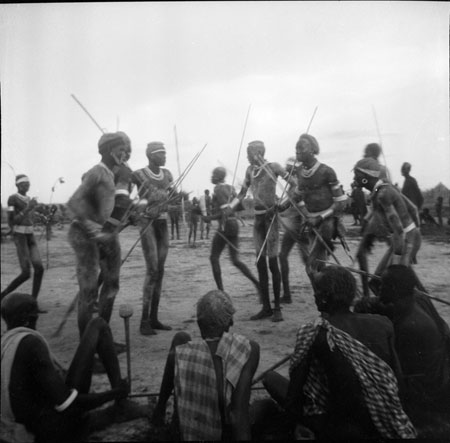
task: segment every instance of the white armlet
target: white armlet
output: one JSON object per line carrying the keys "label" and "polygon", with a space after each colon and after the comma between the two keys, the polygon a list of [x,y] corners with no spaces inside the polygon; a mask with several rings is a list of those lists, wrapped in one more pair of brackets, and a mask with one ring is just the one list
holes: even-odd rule
{"label": "white armlet", "polygon": [[231,209],[234,209],[240,202],[240,200],[236,197],[231,201],[230,205]]}
{"label": "white armlet", "polygon": [[54,407],[57,412],[62,412],[70,406],[78,395],[78,391],[76,389],[72,389],[71,392],[71,393],[67,399],[60,405],[58,405]]}

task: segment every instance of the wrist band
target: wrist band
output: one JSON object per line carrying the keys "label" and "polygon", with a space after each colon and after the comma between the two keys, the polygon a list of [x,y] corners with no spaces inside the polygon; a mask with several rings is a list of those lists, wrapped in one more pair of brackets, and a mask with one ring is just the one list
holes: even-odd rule
{"label": "wrist band", "polygon": [[78,391],[76,389],[72,389],[71,392],[71,393],[67,399],[60,405],[58,405],[54,407],[57,412],[62,412],[70,406],[77,396],[78,395]]}
{"label": "wrist band", "polygon": [[115,191],[115,195],[124,195],[128,196],[131,194],[125,189],[118,189]]}
{"label": "wrist band", "polygon": [[321,214],[322,219],[323,218],[324,219],[329,216],[333,215],[333,210],[331,209],[329,209],[325,211]]}

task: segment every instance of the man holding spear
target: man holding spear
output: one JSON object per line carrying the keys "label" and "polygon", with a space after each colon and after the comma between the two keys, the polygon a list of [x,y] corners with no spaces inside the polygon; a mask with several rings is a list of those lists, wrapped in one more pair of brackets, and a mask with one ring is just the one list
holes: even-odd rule
{"label": "man holding spear", "polygon": [[[231,213],[244,198],[249,188],[251,188],[255,204],[254,209],[255,217],[253,233],[257,257],[257,266],[263,307],[260,312],[250,318],[256,320],[271,317],[275,323],[283,320],[280,307],[281,276],[278,263],[279,231],[277,215],[270,210],[276,204],[276,185],[277,177],[281,177],[286,181],[289,177],[289,173],[278,163],[269,163],[264,159],[265,147],[263,141],[251,141],[247,148],[247,156],[250,164],[246,172],[244,183],[239,194],[229,205],[228,211]],[[271,272],[274,295],[274,311],[271,307],[269,295],[269,283],[266,256],[268,256],[268,266]]]}
{"label": "man holding spear", "polygon": [[157,330],[172,330],[170,326],[165,325],[158,320],[158,311],[164,273],[164,267],[169,248],[169,238],[167,222],[168,198],[173,181],[172,173],[163,167],[166,162],[166,150],[162,142],[152,142],[147,145],[146,153],[148,160],[148,166],[133,172],[133,181],[139,188],[139,196],[148,200],[145,215],[140,221],[142,249],[146,263],[146,274],[143,291],[143,305],[140,329],[141,335],[155,335]]}
{"label": "man holding spear", "polygon": [[[99,296],[99,316],[109,322],[112,312],[114,301],[119,289],[119,277],[121,261],[118,230],[121,220],[113,216],[116,188],[114,172],[114,168],[122,164],[127,157],[130,144],[128,136],[122,132],[103,134],[98,143],[99,152],[103,160],[84,174],[82,178],[82,183],[69,200],[68,207],[73,216],[72,222],[68,233],[69,241],[75,252],[77,264],[77,276],[80,290],[78,300],[78,323],[80,338],[93,315],[94,306]],[[98,295],[98,280],[99,268],[101,268],[103,283]]]}
{"label": "man holding spear", "polygon": [[330,167],[318,161],[316,157],[319,153],[319,145],[315,137],[305,133],[301,135],[296,145],[296,159],[303,164],[297,172],[297,189],[293,197],[286,202],[281,204],[278,209],[282,211],[291,205],[294,201],[298,202],[298,209],[306,221],[309,232],[309,255],[306,259],[306,271],[314,288],[314,276],[323,266],[320,261],[325,259],[333,249],[332,240],[338,236],[342,238],[344,228],[339,219],[345,205],[346,197],[338,180],[335,171]]}

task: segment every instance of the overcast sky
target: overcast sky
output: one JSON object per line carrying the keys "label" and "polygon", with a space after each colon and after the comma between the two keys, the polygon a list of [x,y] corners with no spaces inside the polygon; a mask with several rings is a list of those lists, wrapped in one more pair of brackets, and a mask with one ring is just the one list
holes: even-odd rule
{"label": "overcast sky", "polygon": [[[202,2],[23,4],[0,5],[0,58],[2,129],[1,200],[5,206],[8,196],[16,191],[13,171],[29,175],[31,182],[30,196],[37,196],[41,202],[66,202],[79,184],[81,175],[100,160],[96,146],[101,132],[71,97],[73,93],[105,131],[123,130],[131,137],[133,150],[130,165],[135,169],[146,166],[145,148],[148,141],[163,141],[167,149],[167,166],[176,178],[178,174],[174,126],[177,130],[181,171],[206,142],[207,148],[184,181],[182,189],[197,194],[210,187],[210,171],[221,164],[229,170],[228,183],[232,182],[243,134],[243,142],[234,184],[239,189],[247,165],[246,146],[250,140],[264,140],[267,160],[282,163],[295,154],[295,144],[300,134],[305,132],[317,106],[310,130],[321,146],[319,160],[334,168],[346,190],[353,177],[351,170],[368,143],[381,141],[393,180],[401,185],[400,165],[407,160],[422,190],[442,182],[450,188],[449,99],[449,2],[310,2]],[[51,189],[60,176],[66,183],[56,185],[53,195]],[[248,122],[244,132],[245,119],[249,109]]]}

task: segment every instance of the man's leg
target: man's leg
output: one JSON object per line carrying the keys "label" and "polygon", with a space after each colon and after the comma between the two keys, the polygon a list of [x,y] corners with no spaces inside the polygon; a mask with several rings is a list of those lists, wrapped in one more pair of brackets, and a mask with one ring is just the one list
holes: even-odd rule
{"label": "man's leg", "polygon": [[28,245],[30,253],[30,258],[32,265],[34,269],[33,281],[32,290],[32,296],[37,299],[40,290],[44,272],[44,269],[40,255],[37,243],[34,235],[31,235],[28,239]]}
{"label": "man's leg", "polygon": [[274,257],[269,257],[268,262],[269,260],[269,266],[272,276],[272,283],[274,294],[274,313],[272,321],[277,322],[282,321],[283,319],[281,314],[280,301],[281,280],[281,276],[278,264],[278,257],[276,256]]}
{"label": "man's leg", "polygon": [[207,222],[206,225],[206,239],[209,239],[210,228],[211,226],[211,222]]}
{"label": "man's leg", "polygon": [[185,332],[177,332],[172,341],[170,349],[166,362],[162,379],[160,391],[157,404],[154,410],[152,418],[152,423],[157,426],[163,425],[166,411],[167,400],[169,399],[174,388],[175,357],[175,347],[191,341],[191,338],[189,334]]}
{"label": "man's leg", "polygon": [[109,323],[112,314],[115,298],[119,290],[119,284],[121,261],[121,251],[118,233],[108,240],[108,242],[100,247],[100,263],[101,273],[103,280],[99,296],[99,316]]}
{"label": "man's leg", "polygon": [[155,278],[156,280],[151,301],[150,320],[150,324],[153,329],[166,330],[171,330],[171,327],[163,324],[158,320],[158,312],[162,288],[165,264],[169,248],[169,244],[167,224],[165,220],[156,222],[155,231],[157,247],[158,260],[158,272]]}
{"label": "man's leg", "polygon": [[142,335],[152,335],[156,334],[150,324],[150,320],[149,316],[150,310],[150,306],[152,299],[156,282],[158,278],[158,265],[157,244],[155,234],[154,222],[141,237],[142,248],[146,265],[146,273],[143,290],[143,303],[140,327],[140,331]]}
{"label": "man's leg", "polygon": [[250,318],[252,320],[257,320],[273,316],[273,312],[270,304],[268,272],[266,260],[265,251],[260,254],[260,252],[265,240],[265,215],[260,216],[256,215],[254,221],[254,226],[253,231],[255,247],[257,256],[260,255],[260,257],[256,264],[257,266],[259,280],[259,284],[261,289],[261,297],[263,306],[261,311]]}
{"label": "man's leg", "polygon": [[254,277],[252,273],[246,265],[240,260],[239,255],[239,228],[237,220],[232,219],[227,221],[223,234],[228,241],[229,252],[231,260],[233,265],[241,271],[255,286],[257,290],[260,297],[261,297],[261,289],[258,280]]}
{"label": "man's leg", "polygon": [[200,219],[200,239],[204,240],[203,239],[204,227],[205,223],[202,217]]}
{"label": "man's leg", "polygon": [[281,270],[281,276],[283,287],[283,296],[281,299],[281,303],[292,303],[292,299],[290,290],[289,279],[289,268],[288,257],[290,252],[292,248],[295,243],[295,239],[293,237],[290,233],[285,231],[283,236],[279,258]]}
{"label": "man's leg", "polygon": [[220,235],[226,235],[222,232],[217,232],[214,236],[212,241],[211,250],[210,261],[212,268],[212,273],[218,289],[223,291],[224,289],[221,274],[220,260],[220,256],[225,246],[225,240]]}
{"label": "man's leg", "polygon": [[90,388],[94,357],[97,352],[105,368],[112,388],[121,387],[121,376],[119,362],[114,347],[111,331],[107,323],[102,318],[98,317],[90,321],[87,325],[81,339],[67,374],[66,381],[67,385],[76,389],[81,393],[88,393]]}
{"label": "man's leg", "polygon": [[266,248],[268,257],[269,268],[272,276],[272,284],[274,295],[274,313],[272,321],[277,322],[283,320],[281,313],[280,304],[281,278],[278,261],[279,249],[279,225],[277,215],[273,215],[276,219],[272,220],[268,218],[265,221],[265,228],[267,240]]}
{"label": "man's leg", "polygon": [[80,228],[72,224],[69,229],[69,241],[76,255],[76,271],[79,287],[78,310],[78,323],[80,338],[81,338],[87,325],[92,318],[94,306],[98,296],[98,288],[99,258],[98,247],[94,240],[88,238],[87,233]]}
{"label": "man's leg", "polygon": [[28,246],[27,234],[13,234],[13,237],[21,270],[21,272],[8,286],[1,294],[2,299],[8,294],[12,292],[23,283],[28,280],[31,276],[31,267],[30,252]]}

